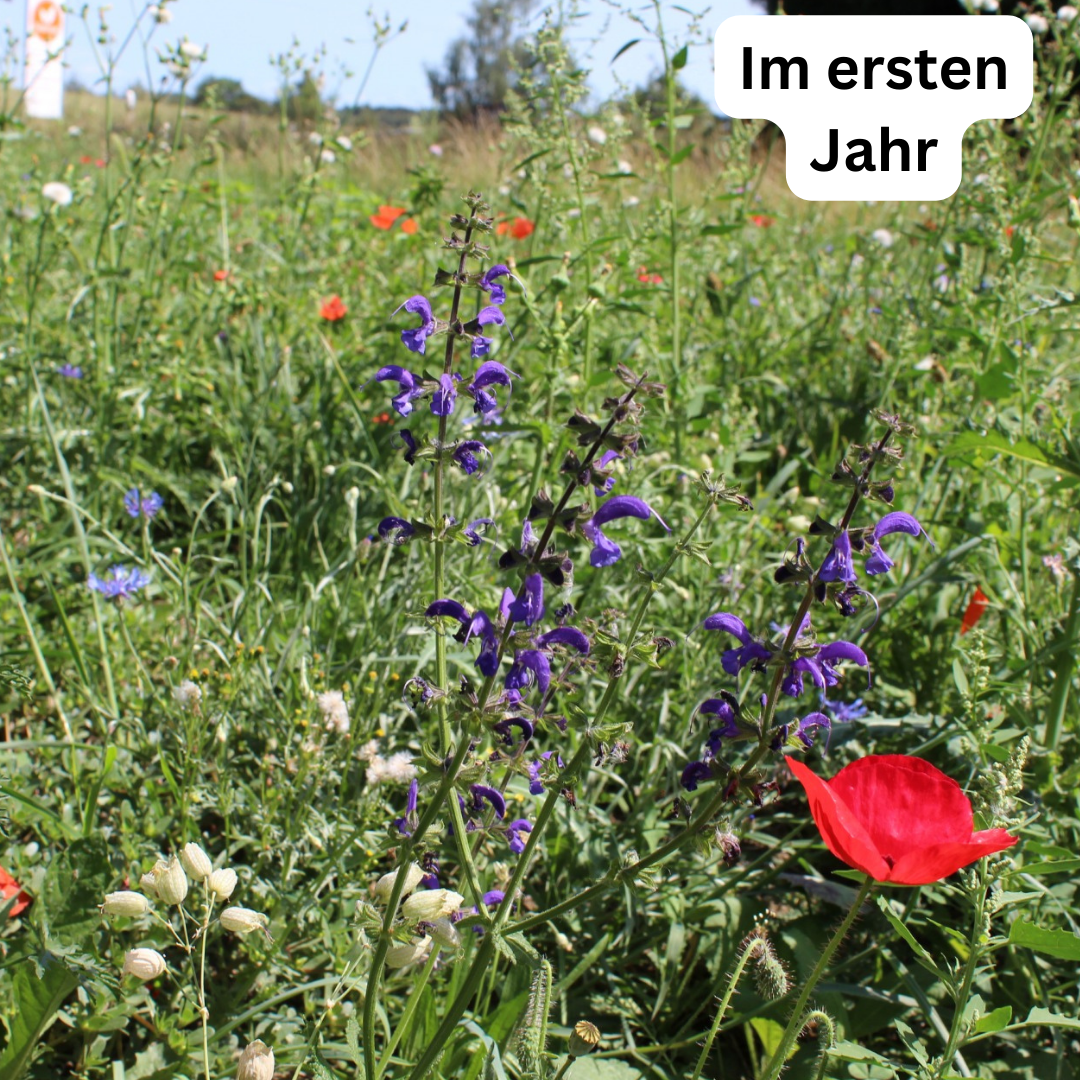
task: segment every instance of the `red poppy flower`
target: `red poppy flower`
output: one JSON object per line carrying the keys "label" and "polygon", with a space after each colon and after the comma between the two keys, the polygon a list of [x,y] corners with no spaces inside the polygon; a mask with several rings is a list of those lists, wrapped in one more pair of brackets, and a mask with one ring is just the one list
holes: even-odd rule
{"label": "red poppy flower", "polygon": [[31,897],[23,891],[17,882],[0,866],[0,902],[6,902],[14,895],[19,895],[9,914],[13,917],[17,916],[31,904]]}
{"label": "red poppy flower", "polygon": [[1009,225],[1004,230],[1005,234],[1008,239],[1011,239],[1014,234],[1015,230],[1015,225]]}
{"label": "red poppy flower", "polygon": [[495,230],[497,235],[510,235],[515,239],[521,240],[526,238],[534,232],[535,224],[530,219],[522,217],[516,217],[511,221],[502,221],[498,223]]}
{"label": "red poppy flower", "polygon": [[79,160],[81,165],[87,165],[92,164],[94,159],[89,155],[82,155]]}
{"label": "red poppy flower", "polygon": [[390,424],[394,423],[394,418],[389,413],[384,411],[384,412],[375,415],[372,419],[372,424]]}
{"label": "red poppy flower", "polygon": [[418,229],[418,224],[414,218],[407,218],[401,222],[401,230],[408,235],[414,235]]}
{"label": "red poppy flower", "polygon": [[812,814],[827,847],[840,860],[878,881],[904,885],[921,885],[937,882],[980,858],[1009,848],[1018,841],[1003,828],[974,832],[972,807],[960,785],[923,759],[902,755],[871,755],[850,763],[830,781],[824,781],[799,760],[788,757],[788,765],[806,790]]}
{"label": "red poppy flower", "polygon": [[227,279],[228,275],[228,271],[224,269],[218,269],[213,272],[213,279],[216,281],[223,281]]}
{"label": "red poppy flower", "polygon": [[960,631],[961,636],[972,630],[982,617],[990,602],[979,586],[975,591],[963,614]]}
{"label": "red poppy flower", "polygon": [[754,226],[766,228],[770,227],[774,224],[776,219],[768,215],[762,214],[754,214],[749,216],[749,220]]}
{"label": "red poppy flower", "polygon": [[661,284],[663,280],[662,276],[658,273],[649,272],[647,267],[643,266],[638,268],[637,278],[640,282],[648,284]]}
{"label": "red poppy flower", "polygon": [[99,158],[95,159],[94,163],[97,168],[104,168],[106,164],[104,159]]}
{"label": "red poppy flower", "polygon": [[344,318],[348,309],[339,296],[335,294],[323,303],[320,309],[320,314],[322,318],[328,321],[335,322]]}
{"label": "red poppy flower", "polygon": [[369,217],[371,224],[377,228],[384,230],[389,230],[399,218],[407,213],[405,208],[396,207],[388,205],[382,205],[378,208],[378,212]]}

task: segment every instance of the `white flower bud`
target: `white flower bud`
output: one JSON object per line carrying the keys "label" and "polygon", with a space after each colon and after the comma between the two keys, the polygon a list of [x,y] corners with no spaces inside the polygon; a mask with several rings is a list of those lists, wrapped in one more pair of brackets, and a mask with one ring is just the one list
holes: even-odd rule
{"label": "white flower bud", "polygon": [[67,184],[57,181],[51,181],[44,184],[42,188],[42,193],[43,197],[61,206],[66,206],[71,204],[73,200],[73,193],[71,188]]}
{"label": "white flower bud", "polygon": [[207,854],[197,843],[186,843],[182,850],[180,857],[183,867],[192,881],[198,883],[210,876],[212,872],[212,864]]}
{"label": "white flower bud", "polygon": [[[406,877],[401,896],[406,896],[414,890],[424,876],[424,872],[418,864],[412,862],[405,870]],[[395,882],[398,871],[396,870],[381,877],[375,885],[375,894],[378,899],[385,902],[389,899]]]}
{"label": "white flower bud", "polygon": [[153,897],[159,897],[157,885],[158,877],[166,868],[167,864],[160,859],[151,870],[141,875],[139,884],[143,892]]}
{"label": "white flower bud", "polygon": [[406,921],[430,921],[450,915],[459,910],[464,900],[463,896],[455,892],[442,888],[430,890],[421,890],[407,899],[402,906],[402,914]]}
{"label": "white flower bud", "polygon": [[209,888],[216,899],[220,901],[228,900],[235,888],[238,880],[236,872],[230,868],[222,868],[212,872],[209,877]]}
{"label": "white flower bud", "polygon": [[456,949],[460,944],[460,933],[449,918],[443,917],[432,921],[431,926],[431,936],[441,947]]}
{"label": "white flower bud", "polygon": [[166,865],[158,864],[162,868],[155,867],[154,874],[154,885],[158,898],[168,905],[181,905],[187,896],[189,884],[184,868],[177,857],[173,856]]}
{"label": "white flower bud", "polygon": [[226,493],[230,493],[234,491],[238,484],[238,476],[232,475],[222,480],[221,485],[221,490]]}
{"label": "white flower bud", "polygon": [[157,978],[166,970],[166,962],[163,956],[155,950],[148,948],[136,948],[126,953],[122,970],[123,975],[132,975],[142,981],[147,981]]}
{"label": "white flower bud", "polygon": [[149,909],[149,901],[144,895],[133,891],[118,891],[107,894],[101,907],[102,913],[110,915],[137,916],[146,913]]}
{"label": "white flower bud", "polygon": [[237,1069],[236,1080],[272,1080],[275,1069],[274,1051],[260,1040],[256,1040],[247,1046],[240,1056]]}
{"label": "white flower bud", "polygon": [[268,917],[264,914],[243,907],[235,906],[224,909],[219,916],[221,924],[224,928],[238,934],[246,934],[258,930],[265,930],[268,923]]}
{"label": "white flower bud", "polygon": [[419,942],[407,944],[401,944],[390,947],[387,951],[385,961],[387,968],[401,968],[424,960],[430,949],[431,941],[430,937],[423,937]]}

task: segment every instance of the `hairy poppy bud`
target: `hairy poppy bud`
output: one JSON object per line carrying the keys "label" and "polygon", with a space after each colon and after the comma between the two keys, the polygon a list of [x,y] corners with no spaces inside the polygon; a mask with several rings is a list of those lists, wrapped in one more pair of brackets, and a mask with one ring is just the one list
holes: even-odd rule
{"label": "hairy poppy bud", "polygon": [[450,915],[459,910],[465,899],[461,894],[445,889],[432,889],[417,892],[406,900],[402,906],[402,914],[406,921],[430,921]]}
{"label": "hairy poppy bud", "polygon": [[209,875],[208,883],[211,892],[217,900],[224,901],[229,899],[237,884],[237,873],[230,868],[223,868],[214,871]]}
{"label": "hairy poppy bud", "polygon": [[235,1080],[272,1080],[275,1069],[275,1060],[273,1050],[260,1040],[256,1040],[247,1046],[240,1056]]}
{"label": "hairy poppy bud", "polygon": [[587,1055],[597,1047],[601,1039],[600,1033],[597,1027],[588,1021],[579,1021],[575,1026],[569,1039],[568,1052],[570,1057],[574,1058]]}
{"label": "hairy poppy bud", "polygon": [[190,879],[197,883],[210,876],[212,872],[212,864],[207,854],[197,843],[186,843],[183,848],[180,855],[181,862]]}
{"label": "hairy poppy bud", "polygon": [[[405,880],[401,895],[407,895],[413,891],[420,882],[424,875],[422,868],[417,863],[411,863],[405,870]],[[375,886],[375,894],[378,899],[384,902],[388,900],[392,892],[398,871],[396,870],[380,877]]]}
{"label": "hairy poppy bud", "polygon": [[146,913],[149,909],[149,902],[145,896],[133,891],[118,891],[107,894],[101,907],[103,914],[129,916],[136,916]]}
{"label": "hairy poppy bud", "polygon": [[392,946],[387,950],[385,962],[388,968],[401,968],[422,961],[427,957],[432,940],[428,937],[424,937],[417,942]]}
{"label": "hairy poppy bud", "polygon": [[158,897],[167,905],[178,905],[182,904],[187,895],[189,884],[184,868],[177,857],[173,856],[166,865],[159,864],[153,872],[154,887]]}
{"label": "hairy poppy bud", "polygon": [[245,934],[258,930],[265,930],[268,923],[268,917],[264,914],[243,907],[235,906],[224,909],[219,916],[220,923],[226,929],[239,934]]}
{"label": "hairy poppy bud", "polygon": [[136,948],[126,953],[122,970],[122,974],[126,975],[130,974],[142,981],[149,981],[161,975],[166,970],[166,962],[163,956],[155,950],[148,948]]}

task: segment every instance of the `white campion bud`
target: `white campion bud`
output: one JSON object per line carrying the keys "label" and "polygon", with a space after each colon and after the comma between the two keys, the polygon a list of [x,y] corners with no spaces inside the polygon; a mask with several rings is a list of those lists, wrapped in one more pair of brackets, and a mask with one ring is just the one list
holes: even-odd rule
{"label": "white campion bud", "polygon": [[138,948],[127,951],[122,970],[123,975],[131,975],[144,982],[157,978],[166,970],[166,962],[163,956],[154,949],[146,948]]}
{"label": "white campion bud", "polygon": [[272,1080],[275,1069],[274,1051],[260,1040],[256,1040],[247,1046],[240,1056],[235,1080]]}
{"label": "white campion bud", "polygon": [[154,888],[159,899],[167,905],[181,905],[188,894],[189,882],[183,866],[177,857],[173,856],[166,864],[158,864],[153,873]]}
{"label": "white campion bud", "polygon": [[101,907],[102,914],[128,916],[136,916],[144,914],[149,910],[149,901],[145,896],[137,892],[124,890],[107,894]]}
{"label": "white campion bud", "polygon": [[425,936],[417,942],[392,946],[387,951],[385,961],[387,968],[400,968],[425,960],[430,950],[431,938]]}
{"label": "white campion bud", "polygon": [[184,40],[179,47],[180,54],[189,61],[200,61],[204,59],[206,54],[206,47],[190,41]]}
{"label": "white campion bud", "polygon": [[402,906],[402,914],[406,921],[423,921],[428,922],[451,915],[460,909],[465,897],[448,889],[421,890],[409,897]]}
{"label": "white campion bud", "polygon": [[449,918],[443,917],[432,921],[430,933],[435,942],[444,948],[457,949],[460,944],[460,933]]}
{"label": "white campion bud", "polygon": [[188,842],[183,848],[180,857],[183,867],[192,881],[198,883],[209,877],[213,870],[211,860],[205,851],[197,844]]}
{"label": "white campion bud", "polygon": [[[405,870],[405,880],[401,895],[406,896],[414,890],[424,876],[424,872],[418,864],[412,862]],[[375,894],[378,899],[384,902],[388,901],[394,886],[398,871],[396,870],[380,877],[375,886]]]}
{"label": "white campion bud", "polygon": [[208,883],[210,890],[216,899],[220,901],[228,900],[235,888],[238,880],[236,872],[230,868],[222,868],[211,872]]}
{"label": "white campion bud", "polygon": [[158,875],[164,871],[167,865],[163,860],[159,860],[151,870],[141,875],[139,884],[143,892],[153,897],[158,898],[157,879]]}
{"label": "white campion bud", "polygon": [[219,917],[222,926],[226,929],[238,934],[244,935],[257,930],[265,931],[269,919],[265,914],[243,907],[235,906],[224,909]]}

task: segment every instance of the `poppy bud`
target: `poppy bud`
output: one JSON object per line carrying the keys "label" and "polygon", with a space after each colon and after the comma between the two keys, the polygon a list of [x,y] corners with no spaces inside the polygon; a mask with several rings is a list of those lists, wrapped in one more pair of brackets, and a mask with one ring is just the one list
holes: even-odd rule
{"label": "poppy bud", "polygon": [[573,1058],[585,1056],[597,1047],[601,1039],[600,1033],[597,1027],[588,1021],[579,1021],[575,1026],[569,1040],[568,1051],[569,1056]]}
{"label": "poppy bud", "polygon": [[107,894],[101,907],[102,914],[129,916],[136,916],[146,913],[149,909],[149,902],[145,896],[133,891],[118,891]]}
{"label": "poppy bud", "polygon": [[136,948],[126,953],[122,970],[123,975],[131,975],[144,982],[154,979],[161,975],[166,969],[166,963],[164,958],[158,951],[148,948]]}
{"label": "poppy bud", "polygon": [[268,917],[264,914],[243,907],[235,906],[224,909],[219,916],[220,923],[226,929],[242,935],[258,930],[265,930],[268,923]]}
{"label": "poppy bud", "polygon": [[[412,892],[420,882],[424,875],[422,868],[417,863],[410,863],[405,869],[405,880],[401,895],[405,896]],[[375,894],[378,899],[384,902],[388,900],[392,892],[398,871],[394,870],[379,879],[374,888]]]}
{"label": "poppy bud", "polygon": [[191,880],[197,883],[202,881],[212,873],[212,864],[207,854],[197,843],[186,843],[181,851],[180,858],[184,868]]}
{"label": "poppy bud", "polygon": [[246,1047],[240,1056],[235,1080],[272,1080],[275,1069],[274,1051],[260,1040],[255,1040]]}
{"label": "poppy bud", "polygon": [[414,943],[394,945],[387,950],[385,963],[388,968],[401,968],[425,959],[430,949],[431,941],[430,937],[425,937]]}
{"label": "poppy bud", "polygon": [[154,887],[159,898],[167,905],[178,905],[182,904],[187,895],[189,884],[185,871],[178,858],[174,855],[167,864],[159,864],[153,872]]}
{"label": "poppy bud", "polygon": [[237,873],[230,868],[223,868],[214,871],[210,874],[208,882],[210,890],[216,899],[222,901],[228,900],[237,885]]}
{"label": "poppy bud", "polygon": [[402,914],[406,921],[430,921],[450,915],[459,910],[464,900],[463,896],[455,892],[442,888],[418,891],[402,904]]}

